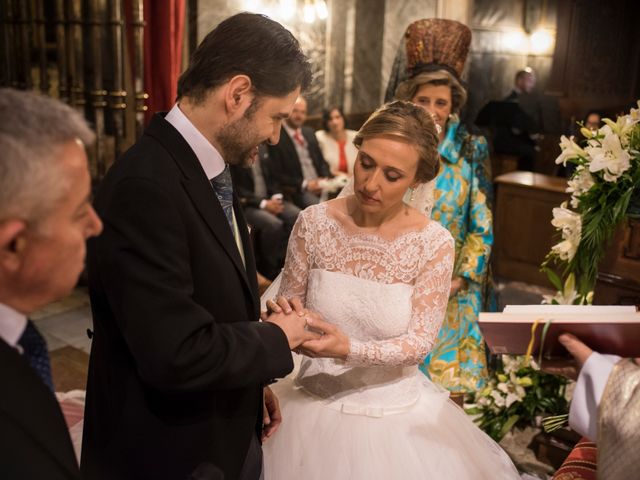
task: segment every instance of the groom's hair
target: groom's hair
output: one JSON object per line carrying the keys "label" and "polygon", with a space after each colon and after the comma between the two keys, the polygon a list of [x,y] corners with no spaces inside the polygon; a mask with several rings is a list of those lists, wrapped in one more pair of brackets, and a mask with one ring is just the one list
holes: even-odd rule
{"label": "groom's hair", "polygon": [[433,180],[437,176],[440,166],[438,147],[439,140],[435,124],[431,116],[424,109],[406,101],[394,101],[384,105],[375,111],[368,119],[357,133],[353,143],[359,149],[364,140],[371,137],[388,136],[397,137],[401,141],[415,147],[419,155],[418,165],[415,177],[416,181],[423,183]]}
{"label": "groom's hair", "polygon": [[312,78],[310,62],[303,52],[297,39],[283,26],[263,15],[244,12],[230,17],[223,21],[205,37],[193,54],[189,66],[179,79],[177,93],[179,99],[186,95],[196,103],[203,101],[207,93],[223,84],[236,75],[246,75],[250,78],[256,96],[284,97],[299,87],[304,91],[309,87]]}

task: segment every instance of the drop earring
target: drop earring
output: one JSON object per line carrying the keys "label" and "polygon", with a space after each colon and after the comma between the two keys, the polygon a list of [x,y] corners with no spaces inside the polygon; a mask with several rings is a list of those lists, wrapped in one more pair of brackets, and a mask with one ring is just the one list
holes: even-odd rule
{"label": "drop earring", "polygon": [[411,204],[414,200],[415,189],[413,187],[409,189],[411,190],[410,196],[409,201]]}

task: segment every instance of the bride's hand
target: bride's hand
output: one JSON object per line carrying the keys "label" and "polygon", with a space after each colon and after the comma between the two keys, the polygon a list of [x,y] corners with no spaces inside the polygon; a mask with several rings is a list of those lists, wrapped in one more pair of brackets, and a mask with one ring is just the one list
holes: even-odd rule
{"label": "bride's hand", "polygon": [[343,333],[338,327],[322,320],[320,316],[313,312],[307,312],[306,317],[309,330],[323,334],[320,338],[304,342],[297,350],[304,355],[311,357],[321,357],[346,359],[350,351],[350,342],[348,336]]}
{"label": "bride's hand", "polygon": [[290,314],[292,311],[296,313],[300,316],[304,315],[304,307],[299,297],[293,297],[288,299],[283,296],[281,296],[276,299],[271,299],[266,301],[267,311],[262,311],[260,317],[262,321],[266,321],[269,316],[273,313],[281,313]]}

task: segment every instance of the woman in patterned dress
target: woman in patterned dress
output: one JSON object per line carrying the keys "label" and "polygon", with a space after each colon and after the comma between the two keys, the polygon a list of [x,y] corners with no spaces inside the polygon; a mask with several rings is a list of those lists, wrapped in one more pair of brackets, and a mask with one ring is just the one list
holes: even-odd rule
{"label": "woman in patterned dress", "polygon": [[[435,181],[435,203],[431,216],[448,229],[455,241],[456,258],[447,313],[436,344],[421,368],[432,380],[454,392],[474,391],[483,386],[487,373],[484,341],[477,323],[479,311],[493,308],[483,303],[489,280],[488,269],[493,236],[490,205],[492,192],[487,142],[483,137],[470,134],[460,122],[458,115],[466,100],[467,94],[460,80],[471,38],[471,32],[465,25],[449,20],[430,19],[414,22],[409,26],[405,35],[404,51],[398,53],[405,57],[407,78],[400,82],[394,91],[396,98],[411,101],[427,110],[441,128],[438,148],[441,159],[441,170]],[[395,83],[402,79],[402,75],[395,75]],[[396,59],[396,67],[403,63]]]}

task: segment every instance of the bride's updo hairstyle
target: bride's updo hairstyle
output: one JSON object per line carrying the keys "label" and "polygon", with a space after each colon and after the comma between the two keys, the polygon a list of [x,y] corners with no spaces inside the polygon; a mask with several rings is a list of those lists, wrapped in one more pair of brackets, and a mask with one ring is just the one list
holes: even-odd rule
{"label": "bride's updo hairstyle", "polygon": [[367,138],[386,136],[397,137],[399,141],[415,146],[419,155],[419,159],[415,179],[422,184],[434,179],[438,173],[440,166],[438,148],[439,140],[435,124],[431,116],[424,109],[406,101],[393,101],[382,106],[372,114],[356,134],[354,144],[358,149]]}

